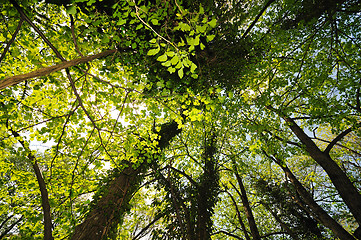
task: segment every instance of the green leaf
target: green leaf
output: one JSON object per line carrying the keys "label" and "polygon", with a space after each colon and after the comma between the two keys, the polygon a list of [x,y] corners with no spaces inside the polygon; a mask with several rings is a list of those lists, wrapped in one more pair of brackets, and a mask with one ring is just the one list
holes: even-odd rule
{"label": "green leaf", "polygon": [[167,51],[166,53],[169,57],[173,57],[175,54],[175,52],[173,51]]}
{"label": "green leaf", "polygon": [[192,62],[190,70],[192,74],[193,73],[197,67],[197,65]]}
{"label": "green leaf", "polygon": [[182,66],[183,68],[183,64],[180,60],[177,65],[174,67],[177,69],[181,68]]}
{"label": "green leaf", "polygon": [[173,73],[177,70],[173,67],[169,67],[168,70],[170,73]]}
{"label": "green leaf", "polygon": [[150,49],[147,54],[148,55],[153,56],[151,55],[155,55],[160,51],[160,47],[159,47],[155,49]]}
{"label": "green leaf", "polygon": [[208,21],[209,26],[213,28],[215,28],[217,23],[217,20],[216,19],[212,19],[209,23]]}
{"label": "green leaf", "polygon": [[207,38],[207,42],[212,41],[215,37],[215,35],[207,35],[206,40]]}
{"label": "green leaf", "polygon": [[174,65],[178,63],[179,61],[179,59],[177,55],[173,55],[175,56],[171,59],[171,64]]}
{"label": "green leaf", "polygon": [[117,23],[117,25],[122,25],[126,23],[126,19],[119,19]]}
{"label": "green leaf", "polygon": [[184,72],[183,73],[183,68],[182,68],[178,70],[178,76],[181,78],[183,78]]}
{"label": "green leaf", "polygon": [[191,27],[186,23],[180,22],[178,26],[181,31],[190,31],[191,29]]}
{"label": "green leaf", "polygon": [[165,54],[162,55],[157,58],[157,61],[163,62],[167,60],[167,55]]}
{"label": "green leaf", "polygon": [[76,5],[71,5],[70,7],[66,9],[66,11],[68,14],[75,15],[77,12]]}
{"label": "green leaf", "polygon": [[158,25],[159,24],[157,19],[151,19],[151,23],[154,25]]}

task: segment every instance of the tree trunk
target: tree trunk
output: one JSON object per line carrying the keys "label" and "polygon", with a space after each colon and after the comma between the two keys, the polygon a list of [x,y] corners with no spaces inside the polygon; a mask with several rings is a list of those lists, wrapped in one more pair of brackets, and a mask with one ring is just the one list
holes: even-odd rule
{"label": "tree trunk", "polygon": [[[142,163],[139,167],[135,168],[133,164],[128,163],[126,167],[119,172],[115,172],[114,177],[104,188],[103,194],[91,209],[82,223],[76,227],[71,240],[97,240],[106,239],[112,236],[113,231],[122,220],[126,212],[130,208],[129,203],[132,197],[137,190],[143,179],[141,175],[144,172],[149,169],[148,159],[144,159]],[[158,133],[158,148],[161,150],[168,146],[172,138],[181,132],[176,122],[172,121],[172,122],[163,124],[160,131]],[[142,153],[142,158],[153,155],[152,161],[157,161],[152,152],[151,154]],[[144,147],[143,150],[146,151],[153,148]]]}
{"label": "tree trunk", "polygon": [[306,147],[306,150],[310,155],[325,171],[328,175],[333,184],[345,203],[349,208],[356,221],[361,225],[361,195],[344,172],[342,170],[336,162],[331,158],[329,154],[321,151],[312,140],[311,138],[307,136],[301,128],[297,125],[293,119],[287,117],[283,117],[285,121],[289,124],[289,127],[301,141]]}
{"label": "tree trunk", "polygon": [[349,233],[330,216],[322,207],[317,204],[313,198],[293,174],[289,168],[283,163],[275,158],[271,157],[282,169],[293,184],[296,190],[306,204],[311,208],[312,212],[310,212],[314,217],[316,219],[322,224],[331,230],[339,239],[344,240],[351,240],[356,238]]}
{"label": "tree trunk", "polygon": [[28,150],[30,152],[28,155],[29,162],[31,163],[39,186],[39,188],[41,195],[44,223],[44,240],[52,240],[54,239],[52,235],[52,227],[51,212],[49,200],[48,195],[47,187],[44,179],[35,157],[31,152],[29,148],[28,148],[23,140],[21,140],[20,135],[15,131],[11,129],[9,129],[12,133],[15,138],[18,138],[19,143],[23,146],[23,148]]}
{"label": "tree trunk", "polygon": [[305,147],[305,149],[309,154],[325,171],[343,200],[358,223],[361,227],[361,195],[344,172],[342,170],[336,162],[329,156],[330,147],[338,142],[336,141],[332,141],[330,146],[326,148],[325,152],[321,151],[314,142],[297,124],[293,119],[287,116],[280,111],[276,109],[271,106],[266,106],[266,108],[276,113],[285,120],[288,126],[291,130],[303,144]]}
{"label": "tree trunk", "polygon": [[236,187],[235,189],[240,196],[241,198],[249,225],[251,233],[253,240],[261,240],[261,239],[255,220],[253,215],[252,210],[250,206],[245,188],[243,184],[243,182],[238,172],[237,168],[234,163],[234,173],[236,177],[241,192],[240,193]]}
{"label": "tree trunk", "polygon": [[106,190],[107,191],[99,200],[89,213],[84,221],[75,228],[75,232],[71,239],[74,240],[97,240],[104,239],[111,234],[112,229],[118,224],[122,217],[128,209],[128,204],[134,194],[138,189],[138,187],[142,180],[142,178],[138,175],[147,168],[142,166],[136,169],[135,170],[131,164],[130,166],[123,169],[121,173],[112,180]]}

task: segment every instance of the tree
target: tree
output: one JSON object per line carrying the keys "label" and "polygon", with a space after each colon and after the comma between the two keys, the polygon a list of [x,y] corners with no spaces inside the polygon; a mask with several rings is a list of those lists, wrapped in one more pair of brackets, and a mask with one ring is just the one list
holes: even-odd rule
{"label": "tree", "polygon": [[289,239],[318,238],[361,239],[360,149],[357,140],[360,136],[360,2],[355,0],[295,1],[186,1],[79,0],[69,1],[24,1],[8,0],[1,5],[0,39],[3,49],[0,53],[0,149],[1,203],[12,212],[0,211],[0,238],[89,239],[113,239],[146,237],[150,239]]}

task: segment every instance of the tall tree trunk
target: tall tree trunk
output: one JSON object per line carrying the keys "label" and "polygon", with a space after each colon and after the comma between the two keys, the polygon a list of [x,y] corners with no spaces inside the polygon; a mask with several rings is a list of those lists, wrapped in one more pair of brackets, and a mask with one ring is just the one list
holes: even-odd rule
{"label": "tall tree trunk", "polygon": [[[132,197],[137,190],[143,179],[141,174],[150,168],[146,158],[143,162],[139,167],[135,168],[131,163],[119,172],[115,172],[114,177],[103,189],[105,190],[102,196],[96,202],[82,223],[76,227],[71,240],[97,240],[106,239],[112,236],[112,231],[122,220],[129,207],[129,203]],[[179,133],[178,124],[173,121],[172,122],[161,125],[161,129],[158,133],[159,137],[158,144],[158,148],[162,150],[169,145],[170,140]],[[152,161],[156,161],[157,159],[153,157]],[[146,152],[142,157],[147,156]]]}
{"label": "tall tree trunk", "polygon": [[288,123],[290,128],[306,147],[306,150],[310,155],[325,171],[328,175],[333,184],[345,203],[349,208],[356,221],[361,225],[361,195],[352,183],[345,173],[335,161],[331,158],[329,154],[321,151],[312,140],[311,138],[307,136],[301,128],[296,124],[294,120],[284,117],[285,121]]}
{"label": "tall tree trunk", "polygon": [[219,188],[219,184],[218,165],[215,155],[217,151],[216,144],[216,138],[214,134],[206,140],[204,148],[204,152],[202,156],[204,164],[202,176],[201,174],[200,178],[200,182],[198,186],[198,196],[197,203],[198,207],[197,211],[197,215],[196,240],[209,240],[211,235],[212,227],[212,218],[213,208],[216,203]]}
{"label": "tall tree trunk", "polygon": [[96,204],[88,214],[85,220],[81,224],[76,227],[74,234],[71,239],[74,240],[96,240],[105,239],[112,234],[111,232],[121,220],[122,217],[128,209],[128,204],[134,194],[138,189],[139,185],[143,179],[138,175],[147,168],[144,165],[136,169],[131,165],[125,168],[110,182],[109,187],[105,188],[106,193],[98,200]]}
{"label": "tall tree trunk", "polygon": [[239,192],[237,188],[232,184],[232,185],[238,193],[240,195],[242,202],[248,221],[251,233],[253,240],[261,240],[261,239],[251,208],[249,202],[245,188],[243,184],[243,182],[238,172],[238,170],[234,162],[233,166],[235,175],[241,192]]}
{"label": "tall tree trunk", "polygon": [[282,221],[266,202],[261,202],[262,204],[271,214],[286,232],[290,235],[292,239],[297,240],[299,240],[298,236]]}
{"label": "tall tree trunk", "polygon": [[[285,115],[278,110],[268,105],[267,108],[276,113],[284,119],[288,126],[291,130],[303,144],[305,147],[305,149],[309,154],[325,171],[343,200],[358,223],[361,227],[361,195],[352,183],[345,173],[335,161],[329,156],[330,147],[331,147],[338,142],[332,141],[332,145],[329,146],[324,152],[320,150],[314,142],[297,124],[293,119]],[[341,140],[341,138],[337,138],[334,140]],[[342,133],[341,136],[345,136]]]}
{"label": "tall tree trunk", "polygon": [[320,206],[317,203],[309,193],[298,180],[287,166],[280,160],[275,157],[270,157],[272,156],[266,155],[269,157],[282,168],[282,169],[295,187],[296,190],[303,200],[308,206],[312,211],[310,212],[313,216],[316,219],[322,224],[331,230],[339,239],[344,240],[353,240],[357,239],[348,232],[337,222]]}
{"label": "tall tree trunk", "polygon": [[51,210],[48,195],[47,187],[44,179],[35,157],[27,146],[23,140],[21,140],[21,136],[15,131],[11,129],[10,130],[14,137],[18,138],[19,143],[23,146],[24,149],[26,149],[30,152],[28,155],[29,162],[30,162],[33,168],[39,187],[39,188],[41,195],[44,223],[44,240],[52,240],[54,239],[52,235],[52,229]]}

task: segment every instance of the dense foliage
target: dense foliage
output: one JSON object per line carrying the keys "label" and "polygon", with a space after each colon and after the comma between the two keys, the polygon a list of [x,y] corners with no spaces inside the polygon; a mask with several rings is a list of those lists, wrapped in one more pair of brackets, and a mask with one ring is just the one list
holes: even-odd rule
{"label": "dense foliage", "polygon": [[248,239],[361,239],[361,95],[361,2],[356,0],[266,0],[249,1],[217,0],[213,1],[195,0],[70,0],[66,1],[6,0],[0,4],[0,158],[0,239]]}

